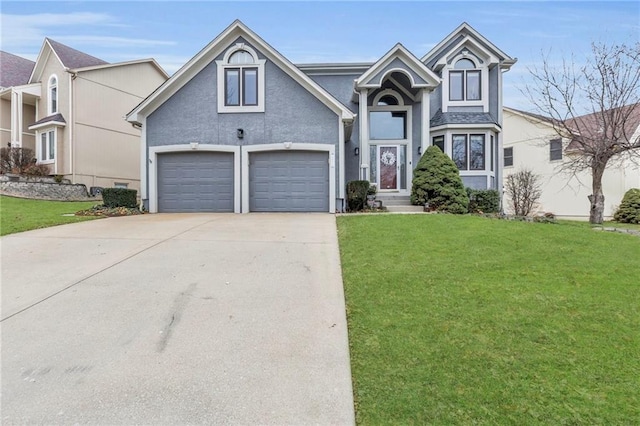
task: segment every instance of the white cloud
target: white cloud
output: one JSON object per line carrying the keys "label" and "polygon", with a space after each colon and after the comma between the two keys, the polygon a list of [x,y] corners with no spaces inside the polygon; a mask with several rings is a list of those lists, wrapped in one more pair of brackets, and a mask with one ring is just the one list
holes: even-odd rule
{"label": "white cloud", "polygon": [[129,27],[116,18],[106,13],[76,12],[63,14],[47,13],[27,14],[23,15],[11,14],[0,14],[0,21],[2,25],[2,49],[11,53],[24,52],[20,56],[34,58],[37,54],[46,36],[76,48],[83,46],[86,52],[98,56],[109,56],[105,49],[116,48],[164,47],[177,45],[175,41],[105,35],[94,35],[97,31],[101,31],[118,28],[118,32],[122,34],[122,29]]}

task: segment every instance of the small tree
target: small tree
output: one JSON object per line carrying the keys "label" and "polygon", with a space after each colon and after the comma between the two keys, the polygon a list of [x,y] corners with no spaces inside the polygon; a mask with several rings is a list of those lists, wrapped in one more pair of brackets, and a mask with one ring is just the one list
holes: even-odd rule
{"label": "small tree", "polygon": [[626,192],[618,209],[614,215],[614,220],[618,222],[640,224],[640,189],[634,188]]}
{"label": "small tree", "polygon": [[425,152],[413,173],[413,183],[411,195],[411,202],[415,205],[424,205],[428,202],[431,209],[457,214],[464,214],[468,212],[469,199],[459,174],[459,170],[453,161],[436,146],[431,146]]}
{"label": "small tree", "polygon": [[532,211],[536,205],[541,195],[540,177],[528,169],[523,169],[507,176],[505,183],[504,190],[510,200],[510,204],[516,216],[528,216]]}
{"label": "small tree", "polygon": [[560,137],[568,139],[567,153],[560,168],[571,175],[587,170],[591,176],[592,194],[588,196],[590,203],[590,223],[599,224],[603,222],[605,199],[603,191],[602,178],[607,167],[626,158],[640,159],[640,138],[633,137],[640,121],[640,43],[635,42],[629,45],[609,45],[593,42],[591,54],[583,65],[579,66],[571,60],[565,60],[560,67],[554,66],[548,57],[543,57],[540,65],[529,70],[533,81],[523,90],[538,112],[550,118],[556,132]]}

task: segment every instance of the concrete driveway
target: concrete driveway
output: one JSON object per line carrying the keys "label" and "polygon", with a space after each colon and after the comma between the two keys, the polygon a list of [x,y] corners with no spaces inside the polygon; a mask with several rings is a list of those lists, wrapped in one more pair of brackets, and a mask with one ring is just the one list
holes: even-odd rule
{"label": "concrete driveway", "polygon": [[354,418],[344,300],[334,215],[324,214],[235,214],[166,215],[161,214],[98,220],[12,235],[0,238],[2,267],[1,424],[134,424],[354,424]]}

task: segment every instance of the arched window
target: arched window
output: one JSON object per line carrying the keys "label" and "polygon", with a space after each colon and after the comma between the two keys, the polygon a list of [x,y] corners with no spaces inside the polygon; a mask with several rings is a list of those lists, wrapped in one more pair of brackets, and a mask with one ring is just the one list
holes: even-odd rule
{"label": "arched window", "polygon": [[394,96],[388,94],[383,96],[378,100],[377,105],[380,106],[395,106],[399,105],[398,99]]}
{"label": "arched window", "polygon": [[258,106],[258,68],[254,56],[246,50],[237,50],[229,56],[225,70],[225,106]]}
{"label": "arched window", "polygon": [[481,100],[481,71],[477,69],[476,65],[471,59],[463,58],[457,61],[454,65],[453,70],[449,71],[449,97],[451,101],[477,100]]}
{"label": "arched window", "polygon": [[48,84],[49,106],[49,115],[54,114],[58,112],[58,100],[57,81],[57,77],[54,75],[52,75],[49,80]]}

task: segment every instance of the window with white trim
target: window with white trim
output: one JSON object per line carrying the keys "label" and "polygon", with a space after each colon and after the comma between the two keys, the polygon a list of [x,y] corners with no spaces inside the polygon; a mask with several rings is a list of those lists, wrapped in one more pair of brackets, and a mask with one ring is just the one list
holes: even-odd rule
{"label": "window with white trim", "polygon": [[254,50],[239,42],[225,53],[223,60],[216,62],[218,66],[218,112],[264,112],[264,68],[265,60],[260,60]]}
{"label": "window with white trim", "polygon": [[486,147],[484,134],[456,134],[452,136],[452,158],[459,170],[485,170],[486,166]]}
{"label": "window with white trim", "polygon": [[48,114],[50,115],[54,114],[58,112],[58,81],[56,75],[52,75],[49,79],[48,86]]}
{"label": "window with white trim", "polygon": [[55,161],[56,139],[56,134],[55,130],[46,131],[40,132],[38,151],[38,161],[42,163],[49,163]]}
{"label": "window with white trim", "polygon": [[550,161],[552,161],[561,160],[563,155],[562,148],[562,140],[560,139],[554,139],[550,141]]}
{"label": "window with white trim", "polygon": [[506,147],[505,146],[503,156],[504,154],[504,167],[509,167],[513,166],[513,159],[514,161],[513,152],[513,147]]}
{"label": "window with white trim", "polygon": [[475,63],[471,59],[463,58],[455,62],[453,69],[449,71],[449,101],[462,101],[469,100],[474,101],[481,100],[481,71],[477,68]]}

